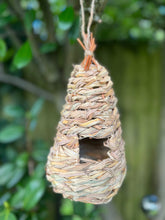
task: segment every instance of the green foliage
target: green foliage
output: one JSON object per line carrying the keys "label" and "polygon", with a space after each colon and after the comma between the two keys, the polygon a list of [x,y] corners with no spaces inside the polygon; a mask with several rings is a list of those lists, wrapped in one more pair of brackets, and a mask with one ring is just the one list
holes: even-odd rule
{"label": "green foliage", "polygon": [[24,132],[24,127],[20,125],[10,124],[12,125],[9,125],[0,130],[0,143],[10,143],[17,140],[23,136]]}
{"label": "green foliage", "polygon": [[66,0],[52,0],[51,3],[52,3],[51,6],[51,10],[52,10],[54,14],[60,14],[60,13],[66,6],[67,5]]}
{"label": "green foliage", "polygon": [[[4,205],[4,204],[8,204],[8,208],[0,212],[0,217],[11,220],[16,216],[9,211],[13,209],[19,219],[21,219],[22,214],[27,219],[44,219],[45,214],[41,211],[39,215],[33,214],[33,210],[39,205],[39,203],[44,195],[46,188],[46,183],[45,178],[42,177],[45,175],[45,167],[46,159],[48,152],[48,145],[44,141],[40,140],[36,140],[33,146],[34,150],[32,152],[28,150],[31,148],[31,143],[26,143],[28,149],[20,153],[18,150],[18,153],[10,147],[18,145],[14,145],[18,139],[23,136],[25,129],[28,135],[31,131],[30,123],[35,119],[37,124],[37,118],[43,106],[44,102],[42,99],[37,99],[31,107],[30,110],[24,110],[19,104],[15,105],[11,104],[6,105],[3,109],[3,114],[9,118],[12,122],[11,124],[1,128],[0,133],[0,139],[1,143],[5,143],[8,147],[7,146],[5,154],[2,159],[8,160],[4,164],[0,166],[0,207]],[[21,120],[26,121],[26,127],[12,123],[15,121]],[[23,146],[25,139],[22,138],[19,142],[18,149],[20,144]],[[1,153],[0,155],[0,162],[1,160]],[[8,145],[10,142],[12,145]],[[29,175],[27,171],[31,173]],[[1,192],[1,188],[3,189]],[[29,167],[34,166],[31,168]]]}
{"label": "green foliage", "polygon": [[70,200],[66,199],[64,200],[63,201],[62,206],[60,208],[60,213],[63,215],[73,215],[74,213],[73,204]]}
{"label": "green foliage", "polygon": [[26,153],[21,153],[16,159],[14,163],[7,163],[0,167],[0,177],[4,177],[0,179],[0,185],[4,185],[5,187],[10,188],[16,185],[21,179],[25,173],[25,169],[27,164],[28,158],[28,154]]}
{"label": "green foliage", "polygon": [[0,213],[0,220],[16,220],[16,216],[15,218],[14,214],[12,214],[9,210],[5,210],[1,212]]}
{"label": "green foliage", "polygon": [[8,105],[4,106],[3,112],[5,116],[16,118],[23,117],[25,113],[22,107],[18,105],[15,105],[11,104],[13,105]]}
{"label": "green foliage", "polygon": [[28,211],[34,208],[39,201],[43,195],[45,190],[45,182],[43,179],[35,177],[31,178],[30,179],[26,184],[25,186],[19,187],[17,191],[14,195],[11,200],[11,206],[14,208],[19,209],[23,209],[26,211]]}
{"label": "green foliage", "polygon": [[96,219],[101,220],[99,216],[100,215],[99,210],[95,209],[95,206],[91,204],[86,204],[79,202],[73,202],[67,199],[64,199],[60,208],[60,212],[63,217],[62,219],[79,220],[87,220]]}
{"label": "green foliage", "polygon": [[59,25],[60,29],[65,30],[69,29],[71,27],[74,20],[74,11],[72,7],[68,7],[64,9],[65,10],[61,12],[59,16]]}
{"label": "green foliage", "polygon": [[[21,200],[22,202],[21,207],[23,207],[26,211],[30,210],[35,207],[35,206],[42,196],[45,190],[45,181],[39,178],[33,178],[35,179],[31,179],[28,184],[27,184],[25,188],[22,188],[21,195],[22,196]],[[15,204],[16,206],[17,204],[17,203]],[[14,204],[12,205],[14,206]],[[14,197],[13,198],[14,200]]]}
{"label": "green foliage", "polygon": [[5,184],[12,178],[14,169],[14,165],[12,164],[4,164],[6,165],[1,166],[0,171],[0,175],[2,178],[0,180],[0,185],[4,185]]}
{"label": "green foliage", "polygon": [[4,56],[5,57],[7,50],[6,44],[4,40],[0,39],[0,60],[3,60]]}
{"label": "green foliage", "polygon": [[77,202],[79,203],[75,203],[73,204],[74,206],[74,214],[76,215],[80,215],[78,216],[84,217],[86,213],[85,214],[86,209],[85,211],[86,207],[87,206],[83,203]]}
{"label": "green foliage", "polygon": [[165,39],[164,24],[165,15],[164,13],[165,9],[164,8],[165,2],[161,1],[154,2],[152,1],[125,1],[119,0],[121,1],[110,0],[105,9],[102,18],[103,23],[99,26],[98,37],[101,40],[116,40],[120,41],[127,40],[136,41],[161,42]]}
{"label": "green foliage", "polygon": [[0,4],[0,28],[3,28],[10,23],[11,23],[15,22],[15,18],[16,19],[13,15],[9,13],[8,6],[5,2],[1,3]]}
{"label": "green foliage", "polygon": [[35,128],[37,124],[37,117],[41,110],[43,105],[44,101],[43,99],[38,99],[34,104],[31,109],[31,110],[26,113],[27,118],[30,120],[29,123],[30,121],[29,126],[29,130],[33,131]]}
{"label": "green foliage", "polygon": [[44,100],[42,99],[38,99],[33,105],[31,109],[28,114],[28,117],[33,118],[37,117],[37,116],[41,110],[42,106],[43,106]]}
{"label": "green foliage", "polygon": [[45,54],[46,53],[52,52],[56,50],[57,46],[57,44],[55,43],[45,43],[47,44],[43,44],[41,48],[40,47],[41,52]]}
{"label": "green foliage", "polygon": [[32,53],[30,45],[28,41],[26,42],[25,42],[17,52],[14,57],[13,63],[16,68],[20,69],[26,66],[32,59]]}
{"label": "green foliage", "polygon": [[72,219],[75,220],[81,220],[83,219],[79,216],[74,215]]}
{"label": "green foliage", "polygon": [[35,11],[33,10],[27,10],[25,13],[24,21],[26,30],[29,32],[32,30],[32,23],[35,19]]}
{"label": "green foliage", "polygon": [[71,28],[70,27],[69,36],[71,43],[74,43],[79,36],[79,31],[80,33],[79,29],[80,31],[79,27],[80,29],[80,21],[79,17],[75,17],[75,19]]}

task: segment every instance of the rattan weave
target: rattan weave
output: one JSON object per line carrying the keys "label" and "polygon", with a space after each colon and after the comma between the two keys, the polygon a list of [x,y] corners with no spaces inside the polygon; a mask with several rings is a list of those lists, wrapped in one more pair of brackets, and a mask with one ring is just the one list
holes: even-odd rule
{"label": "rattan weave", "polygon": [[124,146],[124,142],[122,138],[122,132],[118,109],[116,108],[117,99],[114,94],[114,91],[112,87],[113,84],[107,70],[99,64],[95,65],[91,63],[89,70],[85,71],[82,65],[75,65],[70,77],[67,91],[66,102],[61,113],[61,119],[58,125],[54,145],[51,149],[48,157],[48,161],[46,167],[46,173],[47,179],[51,182],[54,192],[63,194],[64,198],[68,198],[72,200],[95,204],[100,204],[109,202],[118,191],[122,183],[126,173],[126,164]]}

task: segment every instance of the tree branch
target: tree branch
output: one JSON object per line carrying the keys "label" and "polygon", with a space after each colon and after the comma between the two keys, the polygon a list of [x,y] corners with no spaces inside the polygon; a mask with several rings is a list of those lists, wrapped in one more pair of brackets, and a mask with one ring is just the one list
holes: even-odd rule
{"label": "tree branch", "polygon": [[7,2],[9,7],[12,12],[13,10],[15,14],[22,22],[24,18],[24,13],[22,9],[19,1],[15,0],[6,0],[6,2]]}
{"label": "tree branch", "polygon": [[49,2],[46,0],[38,0],[38,1],[40,5],[40,7],[43,13],[45,22],[46,24],[48,35],[48,41],[51,42],[55,42],[55,34],[54,19],[51,11],[50,8]]}
{"label": "tree branch", "polygon": [[0,67],[0,82],[1,82],[13,85],[14,86],[18,87],[24,90],[34,94],[35,95],[39,96],[51,102],[55,102],[55,99],[53,95],[47,91],[43,90],[45,89],[40,88],[37,86],[33,84],[32,83],[18,77],[14,76],[4,73],[4,70],[2,64]]}

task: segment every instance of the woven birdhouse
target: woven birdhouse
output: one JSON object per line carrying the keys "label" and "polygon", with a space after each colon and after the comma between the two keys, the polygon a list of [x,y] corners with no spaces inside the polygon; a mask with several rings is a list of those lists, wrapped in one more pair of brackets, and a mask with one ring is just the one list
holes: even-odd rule
{"label": "woven birdhouse", "polygon": [[68,82],[67,91],[66,102],[61,113],[61,118],[57,127],[57,131],[53,146],[50,150],[46,167],[46,178],[51,182],[54,192],[63,194],[63,198],[68,198],[75,201],[96,204],[108,203],[118,191],[124,179],[126,172],[126,164],[124,146],[124,142],[122,138],[122,132],[118,109],[116,106],[117,101],[112,86],[113,84],[107,70],[96,61],[93,53],[96,47],[95,40],[90,32],[90,27],[93,19],[94,1],[92,0],[91,7],[91,14],[88,25],[88,34],[84,34],[85,21],[83,4],[83,0],[80,0],[82,15],[82,34],[84,45],[78,38],[78,41],[85,51],[85,57],[83,61],[80,65],[75,65]]}
{"label": "woven birdhouse", "polygon": [[95,64],[91,64],[87,72],[82,65],[75,65],[70,77],[67,91],[66,102],[61,113],[61,119],[57,128],[57,132],[53,147],[51,149],[48,157],[47,168],[47,178],[52,184],[54,192],[63,194],[64,198],[68,198],[72,200],[88,203],[99,204],[109,202],[118,191],[124,179],[126,171],[126,165],[124,147],[124,142],[122,138],[122,132],[118,109],[116,108],[117,99],[114,94],[114,91],[112,87],[113,84],[106,69],[97,63],[97,67]]}

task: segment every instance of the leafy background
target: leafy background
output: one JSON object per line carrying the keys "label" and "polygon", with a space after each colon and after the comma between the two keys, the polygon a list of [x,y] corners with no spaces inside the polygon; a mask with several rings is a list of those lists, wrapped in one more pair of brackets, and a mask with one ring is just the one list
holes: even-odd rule
{"label": "leafy background", "polygon": [[[155,193],[164,192],[162,173],[158,166],[158,156],[162,154],[161,148],[156,152],[157,143],[161,143],[162,138],[161,131],[161,112],[163,108],[163,63],[163,48],[165,37],[165,0],[159,0],[150,1],[144,0],[121,0],[97,1],[97,4],[103,5],[101,12],[96,8],[94,29],[98,48],[96,54],[103,64],[108,66],[111,59],[112,77],[115,83],[116,93],[118,97],[126,142],[128,165],[128,176],[119,194],[113,203],[106,206],[96,206],[89,204],[76,203],[53,194],[49,184],[45,178],[45,165],[49,149],[52,144],[56,126],[60,116],[60,111],[65,98],[67,80],[72,69],[72,63],[79,63],[83,57],[83,53],[77,44],[76,39],[80,34],[79,1],[53,0],[0,0],[0,7],[0,142],[0,220],[46,220],[61,219],[65,220],[112,219],[142,220],[146,218],[140,209],[140,198],[147,193]],[[152,178],[160,171],[161,177]],[[89,2],[85,2],[87,9]],[[136,168],[142,166],[141,170]],[[85,11],[88,17],[88,10]],[[97,22],[101,19],[102,23]],[[138,184],[139,192],[136,184]]]}

